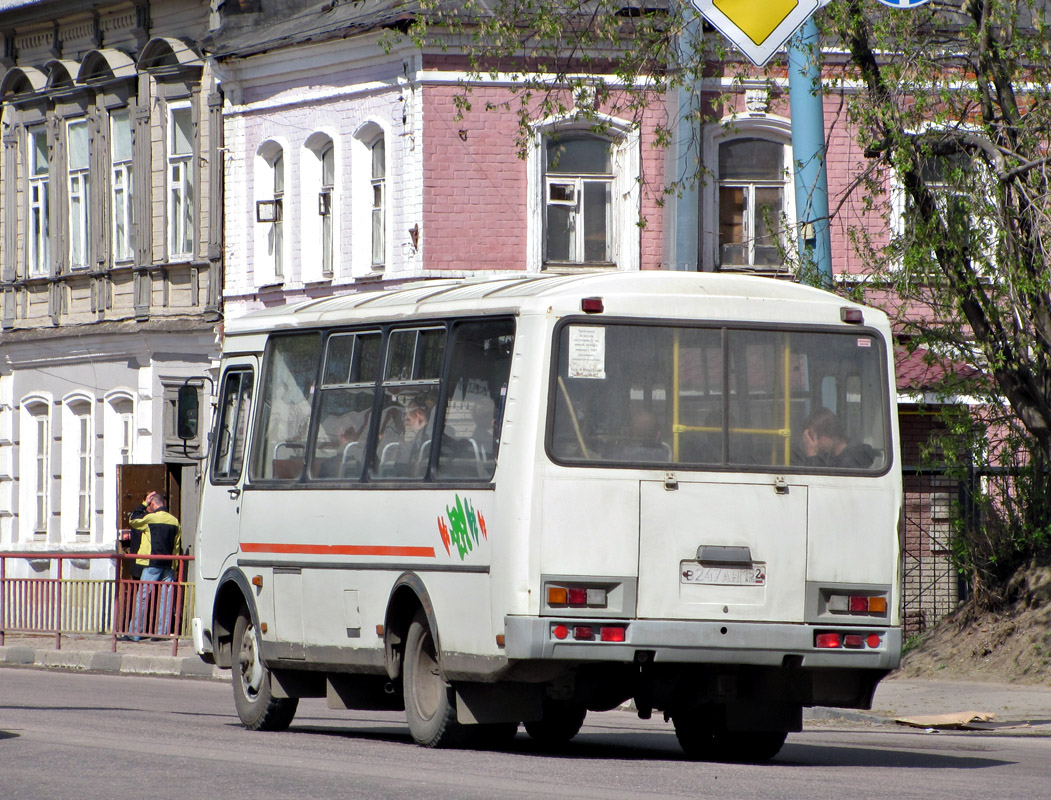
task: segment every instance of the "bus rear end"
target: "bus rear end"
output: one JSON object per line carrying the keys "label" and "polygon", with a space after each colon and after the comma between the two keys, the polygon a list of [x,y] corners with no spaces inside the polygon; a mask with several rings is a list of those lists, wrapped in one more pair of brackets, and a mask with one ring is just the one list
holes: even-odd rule
{"label": "bus rear end", "polygon": [[549,462],[541,470],[542,518],[533,522],[540,544],[537,615],[507,616],[507,654],[512,663],[559,666],[547,688],[545,704],[552,719],[633,701],[641,716],[658,709],[673,720],[682,746],[693,756],[763,759],[777,753],[787,732],[800,729],[802,707],[816,705],[868,708],[877,682],[900,662],[898,517],[901,503],[889,331],[883,314],[803,289],[802,301],[736,306],[721,316],[695,314],[658,320],[620,314],[615,298],[598,314],[568,316],[555,325],[545,447]]}

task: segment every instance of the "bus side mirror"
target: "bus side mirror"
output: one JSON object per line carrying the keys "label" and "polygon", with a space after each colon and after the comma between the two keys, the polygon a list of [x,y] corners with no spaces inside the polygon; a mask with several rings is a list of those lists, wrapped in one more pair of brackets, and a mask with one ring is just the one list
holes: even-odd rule
{"label": "bus side mirror", "polygon": [[185,440],[195,439],[198,434],[199,406],[199,394],[197,386],[189,385],[184,385],[178,389],[177,404],[177,420],[176,431],[179,438]]}

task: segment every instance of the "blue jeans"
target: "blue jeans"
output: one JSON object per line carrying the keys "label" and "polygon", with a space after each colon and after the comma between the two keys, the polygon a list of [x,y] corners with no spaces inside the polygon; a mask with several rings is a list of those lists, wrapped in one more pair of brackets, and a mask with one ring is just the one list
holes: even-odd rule
{"label": "blue jeans", "polygon": [[153,582],[175,582],[175,569],[163,567],[148,566],[143,568],[138,596],[129,632],[133,634],[152,633],[161,636],[167,636],[169,632],[172,602],[174,591],[174,586],[160,586],[158,602],[153,610],[155,613],[156,631],[147,631],[151,621],[151,600],[154,588]]}

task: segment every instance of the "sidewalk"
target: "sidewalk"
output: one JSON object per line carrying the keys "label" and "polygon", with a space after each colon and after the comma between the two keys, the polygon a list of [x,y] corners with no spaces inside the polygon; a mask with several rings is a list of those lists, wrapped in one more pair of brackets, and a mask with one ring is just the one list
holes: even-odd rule
{"label": "sidewalk", "polygon": [[[1051,688],[977,681],[939,681],[891,677],[881,682],[877,690],[872,710],[820,708],[804,709],[804,727],[857,724],[890,726],[902,730],[911,730],[897,724],[895,720],[963,712],[981,712],[994,715],[985,729],[971,733],[1010,735],[1051,736]],[[199,678],[230,681],[231,672],[204,663],[194,652],[189,640],[180,640],[179,656],[171,656],[171,641],[117,642],[117,653],[111,651],[112,642],[108,636],[63,636],[61,650],[54,649],[54,637],[8,634],[0,651],[0,666],[33,666],[98,672]]]}
{"label": "sidewalk", "polygon": [[98,672],[186,677],[229,680],[230,672],[205,663],[194,653],[190,639],[180,639],[177,657],[171,655],[172,645],[170,640],[133,642],[117,641],[117,652],[112,652],[112,638],[104,635],[92,636],[63,635],[61,649],[55,649],[54,635],[5,634],[5,644],[0,647],[0,666],[32,666]]}
{"label": "sidewalk", "polygon": [[819,724],[823,722],[851,722],[892,725],[906,731],[911,728],[901,726],[896,720],[923,718],[967,712],[979,712],[993,715],[990,721],[980,732],[984,734],[1030,735],[1051,736],[1051,689],[1042,686],[1010,684],[994,682],[910,679],[891,676],[880,683],[875,694],[872,709],[865,711],[842,709],[818,708],[804,710],[804,723]]}

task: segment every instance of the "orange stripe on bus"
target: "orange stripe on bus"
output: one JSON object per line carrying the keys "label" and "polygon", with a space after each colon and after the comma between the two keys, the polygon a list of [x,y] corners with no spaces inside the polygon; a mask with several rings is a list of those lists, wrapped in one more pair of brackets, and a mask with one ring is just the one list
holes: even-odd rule
{"label": "orange stripe on bus", "polygon": [[385,546],[375,545],[329,545],[274,543],[241,543],[240,548],[242,552],[249,553],[296,554],[307,555],[389,556],[435,558],[435,551],[433,547]]}

